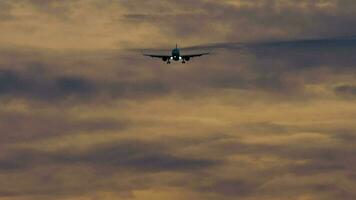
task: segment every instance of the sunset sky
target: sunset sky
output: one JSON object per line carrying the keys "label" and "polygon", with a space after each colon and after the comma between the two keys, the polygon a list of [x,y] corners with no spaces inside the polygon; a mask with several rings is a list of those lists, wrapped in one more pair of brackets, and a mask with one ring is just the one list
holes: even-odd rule
{"label": "sunset sky", "polygon": [[[0,0],[0,200],[318,200],[356,200],[356,1],[351,0],[45,0]],[[184,65],[178,62],[168,65],[160,60],[142,56],[139,49],[171,49],[176,45],[211,51],[211,55],[193,59]]]}

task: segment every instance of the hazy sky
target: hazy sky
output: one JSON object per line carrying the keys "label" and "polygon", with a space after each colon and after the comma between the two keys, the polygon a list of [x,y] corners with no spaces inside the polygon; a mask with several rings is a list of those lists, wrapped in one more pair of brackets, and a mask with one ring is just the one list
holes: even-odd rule
{"label": "hazy sky", "polygon": [[[356,2],[351,0],[116,0],[0,0],[0,200],[224,200],[356,200],[356,73]],[[144,57],[131,49],[144,48],[173,48],[177,42],[181,46],[201,45],[215,51],[212,55],[194,59],[184,65],[178,63],[167,65],[160,60]],[[300,40],[307,37],[314,40]]]}

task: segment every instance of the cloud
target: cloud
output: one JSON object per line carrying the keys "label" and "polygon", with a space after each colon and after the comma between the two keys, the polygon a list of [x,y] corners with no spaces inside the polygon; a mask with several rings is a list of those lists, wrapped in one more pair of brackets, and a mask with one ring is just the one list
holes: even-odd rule
{"label": "cloud", "polygon": [[13,15],[12,17],[11,12],[12,7],[11,3],[5,1],[1,1],[3,2],[0,2],[0,21],[4,21],[8,20],[13,19]]}
{"label": "cloud", "polygon": [[[90,1],[82,0],[78,1],[36,0],[23,0],[12,3],[16,8],[21,7],[29,12],[27,17],[23,17],[17,10],[13,14],[17,19],[16,23],[8,27],[12,35],[5,34],[2,42],[12,42],[18,45],[26,44],[57,49],[69,48],[86,49],[129,47],[141,45],[151,45],[155,47],[159,45],[171,46],[176,42],[186,45],[222,41],[256,41],[276,39],[332,37],[346,35],[351,35],[356,31],[352,28],[354,21],[353,4],[346,0],[342,1],[311,2],[303,1],[296,2],[290,1],[279,1],[265,0],[252,3],[244,1],[224,1],[216,2],[207,0],[189,1],[175,1],[165,2],[154,0],[145,2],[137,1]],[[145,38],[158,38],[152,41]],[[89,26],[96,28],[92,29],[85,28]],[[26,37],[20,34],[25,31]],[[42,17],[44,13],[46,18]]]}
{"label": "cloud", "polygon": [[334,88],[335,93],[340,95],[347,96],[351,96],[351,97],[355,95],[356,95],[356,87],[352,85],[347,85],[347,84],[345,85],[341,85]]}
{"label": "cloud", "polygon": [[[225,1],[217,2],[200,0],[193,3],[189,2],[179,2],[173,1],[169,3],[163,3],[160,1],[149,1],[150,6],[133,7],[140,3],[135,1],[129,2],[124,1],[120,4],[125,7],[131,12],[127,16],[129,20],[134,19],[129,16],[140,16],[140,20],[147,22],[154,26],[163,26],[162,30],[166,33],[173,34],[186,39],[199,37],[205,40],[214,39],[240,41],[274,38],[285,38],[293,36],[313,37],[341,35],[350,35],[355,31],[345,28],[353,22],[351,17],[355,14],[349,9],[355,6],[347,1],[328,1],[323,4],[319,2],[306,2],[308,1],[296,2],[290,1],[278,2],[270,0],[265,0],[252,3],[241,1],[234,2],[230,1]],[[163,12],[151,12],[159,8]],[[190,12],[194,7],[198,11]],[[183,23],[188,20],[190,23]],[[199,30],[204,30],[204,32],[199,32]],[[195,27],[201,27],[197,30]]]}
{"label": "cloud", "polygon": [[[70,149],[59,152],[48,152],[36,150],[28,150],[11,152],[2,159],[1,160],[1,169],[12,170],[25,169],[32,165],[46,165],[54,163],[61,165],[65,164],[82,163],[92,166],[115,168],[132,169],[148,171],[193,170],[198,170],[220,164],[220,161],[216,160],[186,158],[172,155],[168,153],[169,149],[168,146],[150,142],[138,141],[124,140],[117,143],[109,144],[105,144],[100,146],[96,146],[84,152],[72,151]],[[38,160],[35,162],[31,161]]]}
{"label": "cloud", "polygon": [[[2,31],[0,39],[0,198],[49,199],[218,199],[229,200],[238,198],[242,200],[255,199],[355,199],[356,176],[355,171],[355,106],[353,101],[344,97],[354,97],[355,33],[354,22],[355,6],[353,1],[274,1],[270,0],[248,1],[213,0],[181,1],[138,0],[72,1],[15,0],[10,3],[2,1],[0,14]],[[125,49],[173,47],[176,42],[186,51],[213,50],[213,54],[192,60],[183,66],[179,63],[167,65],[161,61],[144,57],[139,53]]]}
{"label": "cloud", "polygon": [[90,135],[100,131],[120,131],[124,130],[130,126],[130,122],[127,120],[119,120],[107,118],[80,119],[73,117],[69,117],[63,110],[49,114],[34,114],[10,112],[0,112],[0,128],[2,131],[1,137],[2,139],[0,143],[4,145],[7,144],[15,144],[21,141],[33,142],[38,140],[54,138],[69,134],[74,134],[78,132],[84,132]]}
{"label": "cloud", "polygon": [[164,146],[158,144],[141,142],[139,141],[124,141],[117,144],[110,145],[96,148],[91,151],[77,154],[78,153],[67,153],[54,155],[55,160],[59,160],[63,162],[81,162],[93,165],[102,165],[112,167],[121,167],[147,171],[186,170],[192,170],[206,168],[220,163],[217,161],[200,159],[182,158],[162,152],[167,151]]}
{"label": "cloud", "polygon": [[214,50],[224,49],[228,51],[232,51],[236,54],[251,54],[258,57],[258,64],[263,65],[265,62],[265,65],[282,64],[287,68],[293,70],[297,70],[299,71],[308,68],[325,66],[336,67],[340,68],[341,67],[351,68],[355,61],[352,55],[354,54],[356,41],[354,36],[347,37],[333,37],[327,38],[305,39],[288,40],[255,42],[247,43],[232,43],[234,42],[226,43],[206,44],[185,48],[188,50],[195,50],[199,49]]}
{"label": "cloud", "polygon": [[33,8],[48,15],[48,16],[65,19],[68,19],[72,13],[72,11],[74,8],[76,3],[81,2],[78,0],[73,1],[63,0],[62,1],[56,0],[48,0],[50,1],[42,0],[21,0],[17,2],[19,2],[25,4],[25,6],[28,6]]}
{"label": "cloud", "polygon": [[65,94],[82,93],[87,94],[85,93],[90,93],[93,89],[89,82],[80,78],[76,78],[62,77],[64,78],[59,78],[55,83],[58,88],[59,91]]}
{"label": "cloud", "polygon": [[237,196],[242,197],[252,195],[256,192],[257,192],[259,185],[258,183],[252,183],[251,181],[240,179],[233,179],[229,180],[227,179],[225,180],[218,180],[211,185],[210,186],[201,188],[202,193],[203,192],[212,192],[224,195],[225,196],[230,196],[232,197]]}
{"label": "cloud", "polygon": [[[53,152],[47,152],[39,150],[32,150],[26,149],[9,152],[0,156],[0,173],[6,174],[6,177],[12,176],[17,173],[26,173],[30,172],[34,169],[44,169],[38,172],[38,176],[34,177],[31,176],[23,182],[30,183],[33,181],[38,182],[39,186],[29,187],[26,185],[17,185],[17,189],[9,189],[9,184],[0,180],[1,187],[0,192],[1,196],[49,195],[51,193],[57,195],[69,195],[89,193],[91,190],[101,188],[112,191],[125,191],[127,192],[144,187],[150,187],[149,179],[145,181],[146,177],[157,173],[178,173],[189,174],[195,171],[205,170],[222,164],[221,160],[216,160],[182,157],[171,154],[168,146],[154,142],[147,142],[136,140],[123,140],[117,143],[111,143],[93,147],[86,151],[77,151],[73,149],[69,149]],[[54,180],[62,180],[71,182],[61,182],[55,183]],[[107,181],[91,181],[99,178]],[[61,169],[51,169],[56,165]],[[80,170],[83,167],[87,169]]]}
{"label": "cloud", "polygon": [[169,93],[169,86],[157,80],[127,81],[96,81],[81,77],[71,76],[57,76],[49,75],[44,73],[42,77],[36,77],[31,74],[23,74],[9,70],[3,70],[0,74],[0,96],[21,97],[43,101],[60,101],[73,98],[82,100],[87,99],[88,101],[99,96],[108,96],[112,98],[120,98],[143,97],[151,95],[159,95]]}
{"label": "cloud", "polygon": [[81,78],[73,77],[63,77],[53,78],[56,80],[49,80],[45,78],[41,79],[35,79],[35,77],[24,76],[20,74],[9,70],[5,70],[0,73],[0,78],[1,86],[0,90],[1,96],[7,96],[9,95],[29,97],[36,99],[46,99],[48,100],[60,98],[65,98],[71,95],[75,95],[84,96],[89,95],[95,89],[89,82]]}

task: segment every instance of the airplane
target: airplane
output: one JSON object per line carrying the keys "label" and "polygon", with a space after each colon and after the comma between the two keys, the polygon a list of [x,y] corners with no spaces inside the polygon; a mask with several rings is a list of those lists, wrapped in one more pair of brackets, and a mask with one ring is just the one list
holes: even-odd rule
{"label": "airplane", "polygon": [[180,49],[179,49],[177,44],[176,43],[176,47],[172,50],[170,55],[149,54],[144,54],[142,55],[147,56],[155,58],[159,58],[161,59],[168,64],[170,64],[172,59],[174,61],[179,61],[181,60],[183,64],[187,61],[191,60],[190,59],[190,58],[197,57],[209,54],[211,53],[206,53],[188,54],[181,54]]}

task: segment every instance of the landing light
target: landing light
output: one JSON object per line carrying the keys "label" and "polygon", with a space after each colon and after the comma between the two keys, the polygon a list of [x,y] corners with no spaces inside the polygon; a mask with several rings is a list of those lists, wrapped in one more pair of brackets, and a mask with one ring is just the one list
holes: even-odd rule
{"label": "landing light", "polygon": [[182,57],[179,57],[180,60],[182,60]]}
{"label": "landing light", "polygon": [[171,60],[173,60],[173,57],[170,57]]}

